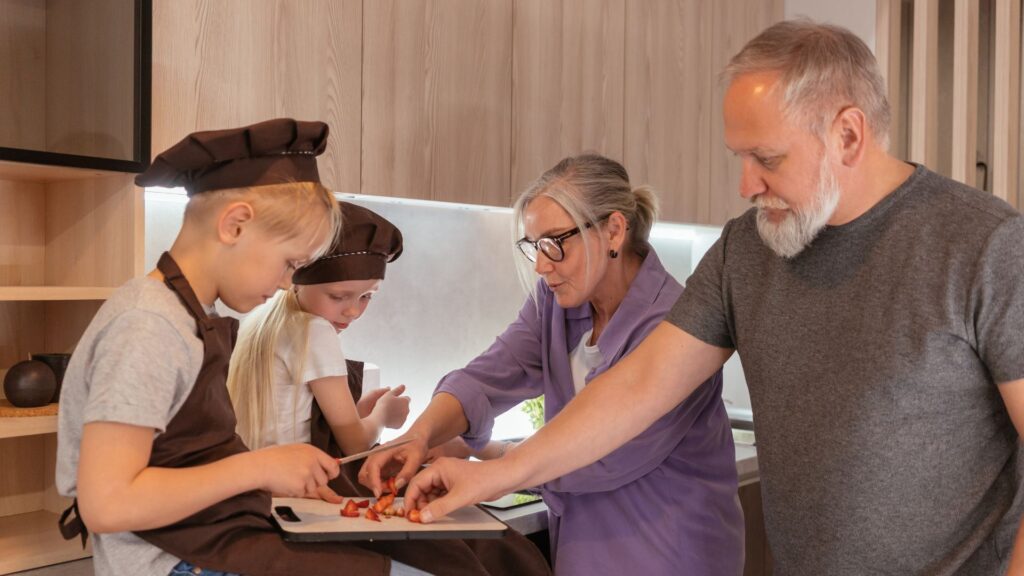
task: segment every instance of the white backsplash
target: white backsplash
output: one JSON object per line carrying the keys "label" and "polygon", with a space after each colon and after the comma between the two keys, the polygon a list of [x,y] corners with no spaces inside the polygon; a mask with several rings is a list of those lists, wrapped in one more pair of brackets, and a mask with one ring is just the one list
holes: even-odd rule
{"label": "white backsplash", "polygon": [[[510,209],[366,196],[339,194],[339,198],[368,207],[389,219],[402,230],[405,245],[403,255],[387,268],[387,277],[364,316],[340,336],[346,357],[371,362],[381,367],[380,378],[382,386],[407,385],[412,401],[412,418],[424,409],[437,382],[446,373],[462,366],[485,349],[516,315],[525,297],[515,272]],[[666,268],[679,279],[687,278],[705,252],[720,235],[720,228],[701,226],[659,223],[652,230],[652,242]],[[153,268],[159,256],[173,241],[181,222],[185,199],[180,192],[149,190],[146,197],[146,269]],[[749,418],[750,401],[737,356],[726,363],[724,396],[731,413]],[[496,438],[522,436],[531,430],[526,416],[516,409],[500,417],[494,428]],[[387,431],[386,439],[398,434],[394,431]]]}

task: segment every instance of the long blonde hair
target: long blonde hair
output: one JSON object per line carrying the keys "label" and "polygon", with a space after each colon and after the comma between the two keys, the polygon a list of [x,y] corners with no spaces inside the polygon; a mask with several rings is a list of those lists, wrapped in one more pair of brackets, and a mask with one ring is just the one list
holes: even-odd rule
{"label": "long blonde hair", "polygon": [[[292,350],[293,367],[292,374],[293,393],[297,394],[304,370],[308,344],[308,327],[313,316],[303,311],[293,290],[281,290],[268,302],[257,308],[245,318],[240,327],[238,341],[230,361],[228,388],[237,417],[237,432],[251,450],[278,443],[276,424],[277,410],[274,397],[275,361],[279,343],[285,338],[294,343]],[[263,437],[263,430],[269,426],[269,437]]]}

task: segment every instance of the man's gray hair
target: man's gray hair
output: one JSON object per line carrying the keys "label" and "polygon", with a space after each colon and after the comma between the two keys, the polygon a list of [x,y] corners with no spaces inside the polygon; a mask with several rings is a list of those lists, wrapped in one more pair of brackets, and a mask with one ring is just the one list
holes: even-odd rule
{"label": "man's gray hair", "polygon": [[821,139],[837,113],[845,107],[854,106],[862,110],[876,141],[884,148],[888,147],[891,112],[886,96],[886,87],[873,54],[860,38],[847,29],[802,18],[780,22],[768,28],[752,40],[734,57],[722,72],[721,79],[727,84],[746,74],[776,72],[781,75],[777,88],[782,89],[787,116],[801,122]]}

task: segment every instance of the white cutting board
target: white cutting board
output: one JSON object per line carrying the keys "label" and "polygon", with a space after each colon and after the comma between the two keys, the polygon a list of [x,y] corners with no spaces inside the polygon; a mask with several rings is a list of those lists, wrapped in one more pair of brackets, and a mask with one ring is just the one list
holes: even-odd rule
{"label": "white cutting board", "polygon": [[[340,516],[343,504],[332,504],[319,500],[296,498],[273,498],[272,513],[286,540],[310,542],[325,541],[386,540],[467,538],[500,538],[508,527],[478,506],[464,507],[430,524],[415,523],[401,517],[384,517],[378,522],[365,518],[365,508],[360,508],[360,516],[355,518]],[[397,498],[392,506],[396,508],[404,506],[403,498]],[[356,497],[357,501],[366,499]]]}

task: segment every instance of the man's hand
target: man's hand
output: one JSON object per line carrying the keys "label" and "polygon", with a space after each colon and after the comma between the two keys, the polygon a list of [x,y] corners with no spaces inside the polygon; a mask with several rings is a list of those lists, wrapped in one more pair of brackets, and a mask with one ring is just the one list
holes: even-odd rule
{"label": "man's hand", "polygon": [[415,476],[411,481],[405,495],[406,509],[416,508],[421,511],[421,522],[428,523],[443,517],[457,509],[483,501],[495,499],[514,490],[515,486],[509,483],[508,464],[504,459],[481,462],[472,462],[460,459],[448,458],[440,458]]}

